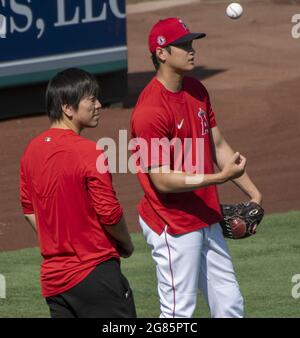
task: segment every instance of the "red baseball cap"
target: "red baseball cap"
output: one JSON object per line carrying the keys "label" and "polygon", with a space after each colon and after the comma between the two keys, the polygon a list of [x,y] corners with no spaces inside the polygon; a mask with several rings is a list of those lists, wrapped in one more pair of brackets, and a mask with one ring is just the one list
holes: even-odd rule
{"label": "red baseball cap", "polygon": [[181,19],[175,18],[167,18],[157,22],[152,28],[149,34],[149,40],[148,40],[150,52],[154,53],[158,47],[165,47],[171,44],[179,44],[196,39],[204,38],[207,35],[204,33],[191,33],[187,26]]}

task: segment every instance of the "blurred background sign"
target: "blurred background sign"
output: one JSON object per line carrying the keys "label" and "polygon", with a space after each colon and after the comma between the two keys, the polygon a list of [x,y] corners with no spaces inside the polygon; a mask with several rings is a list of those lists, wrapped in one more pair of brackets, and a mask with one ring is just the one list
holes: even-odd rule
{"label": "blurred background sign", "polygon": [[[127,87],[127,57],[125,0],[4,0],[0,0],[0,99],[4,98],[3,93],[17,95],[16,87],[26,86],[26,95],[32,94],[36,95],[41,94],[41,89],[45,90],[45,84],[57,71],[70,67],[79,67],[97,75],[101,83],[101,88],[105,88],[101,95],[104,102],[119,102],[126,93]],[[33,113],[44,108],[39,104],[34,104],[28,111]],[[0,116],[7,115],[7,110],[15,111],[17,107],[6,107],[6,111],[0,111]],[[31,92],[27,86],[31,86]]]}

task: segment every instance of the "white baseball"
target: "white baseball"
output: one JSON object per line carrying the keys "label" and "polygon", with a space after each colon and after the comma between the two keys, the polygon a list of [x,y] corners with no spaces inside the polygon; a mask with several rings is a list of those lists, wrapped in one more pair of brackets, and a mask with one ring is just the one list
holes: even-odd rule
{"label": "white baseball", "polygon": [[227,6],[226,11],[227,16],[233,19],[237,19],[240,18],[243,13],[243,7],[238,3],[232,3]]}

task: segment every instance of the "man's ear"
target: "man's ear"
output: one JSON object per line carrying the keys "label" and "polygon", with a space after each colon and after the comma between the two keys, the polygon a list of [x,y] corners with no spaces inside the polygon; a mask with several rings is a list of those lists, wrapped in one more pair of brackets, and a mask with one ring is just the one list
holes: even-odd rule
{"label": "man's ear", "polygon": [[158,59],[161,63],[165,63],[167,56],[168,53],[167,52],[164,48],[159,47],[156,49],[156,53],[157,61]]}
{"label": "man's ear", "polygon": [[62,106],[62,111],[70,120],[73,116],[74,111],[73,109],[70,105],[65,104],[63,105]]}

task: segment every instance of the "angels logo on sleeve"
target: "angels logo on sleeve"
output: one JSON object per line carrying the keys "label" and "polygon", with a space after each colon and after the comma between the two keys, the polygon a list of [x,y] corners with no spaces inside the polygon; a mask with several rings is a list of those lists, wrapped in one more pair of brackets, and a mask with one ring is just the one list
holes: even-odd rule
{"label": "angels logo on sleeve", "polygon": [[209,123],[208,123],[206,111],[204,110],[200,107],[198,112],[198,116],[201,120],[202,131],[202,135],[205,135],[209,133]]}

